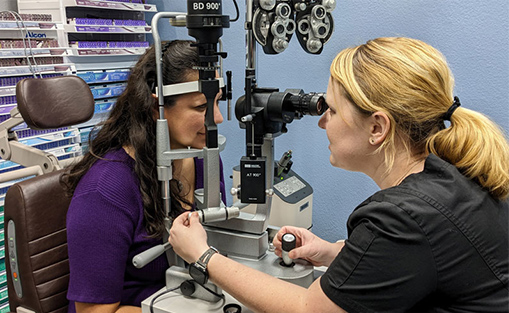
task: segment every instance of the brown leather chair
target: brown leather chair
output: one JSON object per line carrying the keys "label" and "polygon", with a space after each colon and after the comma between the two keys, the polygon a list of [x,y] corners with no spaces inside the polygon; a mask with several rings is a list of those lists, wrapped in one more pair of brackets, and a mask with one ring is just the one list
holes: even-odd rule
{"label": "brown leather chair", "polygon": [[[66,313],[68,303],[66,296],[69,279],[69,268],[67,252],[66,221],[66,215],[70,200],[65,194],[59,182],[59,178],[64,170],[60,170],[17,183],[8,189],[5,200],[6,261],[13,262],[12,255],[17,257],[17,265],[6,264],[10,310],[14,312],[17,307],[23,307],[38,313],[52,312],[57,313]],[[17,281],[13,278],[16,271]],[[15,282],[19,287],[15,288]],[[9,224],[14,225],[13,229]]]}
{"label": "brown leather chair", "polygon": [[[14,184],[6,194],[4,208],[4,228],[6,236],[5,245],[9,304],[12,312],[19,307],[39,313],[67,313],[68,302],[66,298],[69,278],[69,268],[67,252],[66,215],[70,200],[65,194],[59,180],[64,170],[58,170]],[[88,85],[80,78],[75,75],[45,79],[26,79],[19,82],[16,88],[18,109],[28,126],[35,129],[57,128],[82,123],[92,117],[94,109],[94,101]]]}

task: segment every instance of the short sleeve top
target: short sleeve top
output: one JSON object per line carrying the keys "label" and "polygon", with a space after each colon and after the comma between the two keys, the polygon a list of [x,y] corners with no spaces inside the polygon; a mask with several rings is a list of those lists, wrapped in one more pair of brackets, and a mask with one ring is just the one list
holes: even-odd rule
{"label": "short sleeve top", "polygon": [[408,176],[400,185],[380,191],[359,205],[350,216],[347,224],[348,237],[343,248],[321,279],[320,284],[325,294],[339,306],[350,313],[365,312],[508,312],[509,306],[508,209],[508,203],[494,199],[476,183],[466,178],[454,166],[431,154],[426,160],[423,172]]}

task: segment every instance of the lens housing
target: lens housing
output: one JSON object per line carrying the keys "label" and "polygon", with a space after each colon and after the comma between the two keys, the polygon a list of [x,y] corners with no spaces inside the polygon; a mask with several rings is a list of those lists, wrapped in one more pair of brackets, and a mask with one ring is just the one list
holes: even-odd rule
{"label": "lens housing", "polygon": [[317,93],[312,92],[296,95],[292,95],[289,100],[292,104],[294,108],[295,112],[296,112],[302,115],[320,116],[326,111],[328,107],[325,101],[324,94],[322,93]]}
{"label": "lens housing", "polygon": [[314,93],[316,92],[306,93],[300,89],[288,89],[283,92],[273,92],[269,97],[267,101],[266,108],[267,119],[274,122],[290,123],[295,119],[300,119],[305,115],[318,116],[324,113],[328,107],[324,97],[324,93]]}
{"label": "lens housing", "polygon": [[283,92],[279,92],[277,89],[269,88],[260,88],[250,95],[250,107],[246,109],[246,100],[245,96],[240,97],[237,101],[235,108],[235,113],[236,117],[241,123],[241,128],[246,128],[246,121],[242,119],[248,115],[257,120],[251,125],[255,128],[255,132],[266,134],[276,134],[285,133],[286,129],[285,125],[290,123],[295,119],[300,119],[305,115],[318,116],[324,113],[328,108],[325,99],[325,93],[306,93],[301,89],[287,89]]}

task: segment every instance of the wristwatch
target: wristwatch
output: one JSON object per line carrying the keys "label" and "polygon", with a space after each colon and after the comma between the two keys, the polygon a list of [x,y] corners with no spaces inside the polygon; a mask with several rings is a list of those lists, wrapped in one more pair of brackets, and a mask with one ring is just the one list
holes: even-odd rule
{"label": "wristwatch", "polygon": [[190,264],[189,269],[189,274],[195,281],[201,285],[203,285],[207,283],[209,275],[208,274],[207,266],[210,259],[213,254],[218,253],[217,249],[213,247],[209,247],[209,249],[203,253],[203,255],[194,263]]}

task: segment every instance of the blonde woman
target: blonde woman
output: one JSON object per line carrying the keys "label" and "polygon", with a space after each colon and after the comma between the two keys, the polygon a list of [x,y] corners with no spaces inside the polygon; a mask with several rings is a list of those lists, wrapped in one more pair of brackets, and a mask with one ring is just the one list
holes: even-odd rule
{"label": "blonde woman", "polygon": [[[315,265],[328,265],[328,270],[307,289],[276,279],[239,264],[217,253],[212,253],[207,266],[211,280],[246,305],[258,312],[495,312],[509,312],[509,264],[508,247],[509,145],[501,130],[485,116],[463,107],[453,93],[454,80],[445,59],[436,49],[421,41],[407,38],[379,38],[340,52],[331,65],[331,76],[327,92],[328,110],[320,120],[319,126],[325,130],[330,143],[330,161],[333,166],[364,173],[374,180],[381,189],[354,209],[348,220],[348,239],[344,242],[329,243],[301,228],[283,227],[274,240],[277,254],[281,253],[281,236],[289,231],[297,237],[297,248],[290,252],[290,258],[303,258]],[[189,262],[194,262],[209,249],[206,234],[194,213],[189,220],[185,214],[176,219],[172,227],[170,241],[176,252]]]}

